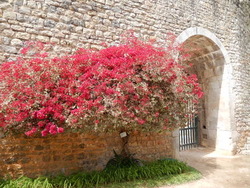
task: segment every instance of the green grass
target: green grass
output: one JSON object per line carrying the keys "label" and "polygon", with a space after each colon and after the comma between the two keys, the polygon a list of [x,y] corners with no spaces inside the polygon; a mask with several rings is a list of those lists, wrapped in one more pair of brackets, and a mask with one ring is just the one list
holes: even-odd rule
{"label": "green grass", "polygon": [[178,184],[201,178],[201,174],[196,170],[188,166],[184,163],[180,162],[176,160],[159,160],[154,162],[146,163],[142,166],[131,166],[119,168],[115,167],[111,167],[107,168],[102,171],[85,172],[81,172],[67,176],[61,175],[54,177],[41,177],[33,179],[26,177],[21,177],[17,179],[13,180],[0,180],[0,188],[64,188],[103,187],[112,188],[127,187],[154,187],[164,185]]}
{"label": "green grass", "polygon": [[162,186],[182,184],[188,182],[200,179],[202,177],[201,173],[194,169],[190,169],[190,171],[185,173],[174,175],[163,176],[151,179],[141,180],[132,181],[128,182],[118,183],[108,184],[110,185],[100,186],[103,188],[146,188],[157,187]]}

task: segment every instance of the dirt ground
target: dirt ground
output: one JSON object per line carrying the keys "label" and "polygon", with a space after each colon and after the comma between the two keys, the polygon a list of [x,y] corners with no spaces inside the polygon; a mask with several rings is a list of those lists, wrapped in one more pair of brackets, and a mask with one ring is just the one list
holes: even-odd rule
{"label": "dirt ground", "polygon": [[234,156],[224,155],[207,148],[196,148],[191,150],[180,152],[180,156],[179,159],[185,162],[189,165],[197,169],[203,174],[203,178],[199,180],[180,185],[172,186],[164,186],[160,188],[250,188],[250,156],[236,155]]}

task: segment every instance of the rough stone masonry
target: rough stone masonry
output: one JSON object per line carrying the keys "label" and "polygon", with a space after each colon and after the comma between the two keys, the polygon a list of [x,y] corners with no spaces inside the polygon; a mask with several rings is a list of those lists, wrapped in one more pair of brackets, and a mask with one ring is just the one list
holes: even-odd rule
{"label": "rough stone masonry", "polygon": [[[197,74],[205,92],[205,96],[202,102],[203,106],[199,113],[200,119],[200,143],[205,146],[213,147],[218,150],[234,153],[250,154],[250,72],[250,2],[246,0],[113,0],[1,0],[0,5],[0,62],[9,61],[18,57],[18,53],[25,41],[35,40],[54,43],[54,49],[55,54],[71,53],[78,48],[102,48],[101,43],[106,42],[114,45],[119,42],[120,35],[125,31],[133,29],[142,39],[151,39],[164,40],[170,31],[177,36],[178,41],[187,46],[192,46],[189,51],[198,50],[193,59],[194,67],[193,71]],[[76,137],[68,135],[55,137],[55,140],[39,138],[33,140],[23,137],[11,138],[2,135],[0,139],[1,144],[0,149],[0,175],[13,175],[26,174],[31,176],[48,174],[69,173],[82,169],[89,169],[102,168],[104,163],[111,157],[110,147],[114,147],[106,138],[113,140],[113,136],[94,136],[90,138],[85,135],[77,134]],[[178,142],[172,143],[171,133],[166,136],[158,135],[137,135],[130,143],[146,158],[157,158],[174,155],[173,146],[178,146]],[[63,147],[63,151],[55,149]]]}

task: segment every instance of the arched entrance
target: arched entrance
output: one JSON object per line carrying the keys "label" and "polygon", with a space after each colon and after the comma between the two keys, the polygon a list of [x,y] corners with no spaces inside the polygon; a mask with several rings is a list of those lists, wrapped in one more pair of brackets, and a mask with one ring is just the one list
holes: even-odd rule
{"label": "arched entrance", "polygon": [[191,72],[197,74],[200,83],[204,92],[204,96],[201,102],[201,107],[198,112],[199,122],[199,133],[198,138],[200,145],[207,147],[211,147],[224,152],[233,153],[235,149],[235,140],[237,135],[235,133],[233,109],[233,98],[230,85],[231,79],[231,67],[229,63],[229,59],[226,51],[224,47],[217,37],[212,33],[204,28],[194,27],[184,31],[177,37],[176,42],[184,46],[192,56],[190,60],[193,65]]}

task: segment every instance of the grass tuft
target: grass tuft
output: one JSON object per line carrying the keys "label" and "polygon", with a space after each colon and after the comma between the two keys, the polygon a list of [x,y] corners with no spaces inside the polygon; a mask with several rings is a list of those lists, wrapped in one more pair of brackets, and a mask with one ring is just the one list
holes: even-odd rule
{"label": "grass tuft", "polygon": [[85,172],[81,172],[67,176],[61,175],[54,177],[39,177],[35,179],[30,178],[26,177],[21,177],[17,179],[13,180],[0,180],[0,188],[16,188],[20,187],[25,188],[67,188],[100,187],[153,187],[157,186],[164,185],[178,184],[197,179],[201,178],[201,174],[196,170],[186,165],[185,163],[174,160],[167,159],[165,160],[159,160],[154,162],[146,163],[141,166],[129,166],[117,167],[112,165],[106,168],[102,171]]}

